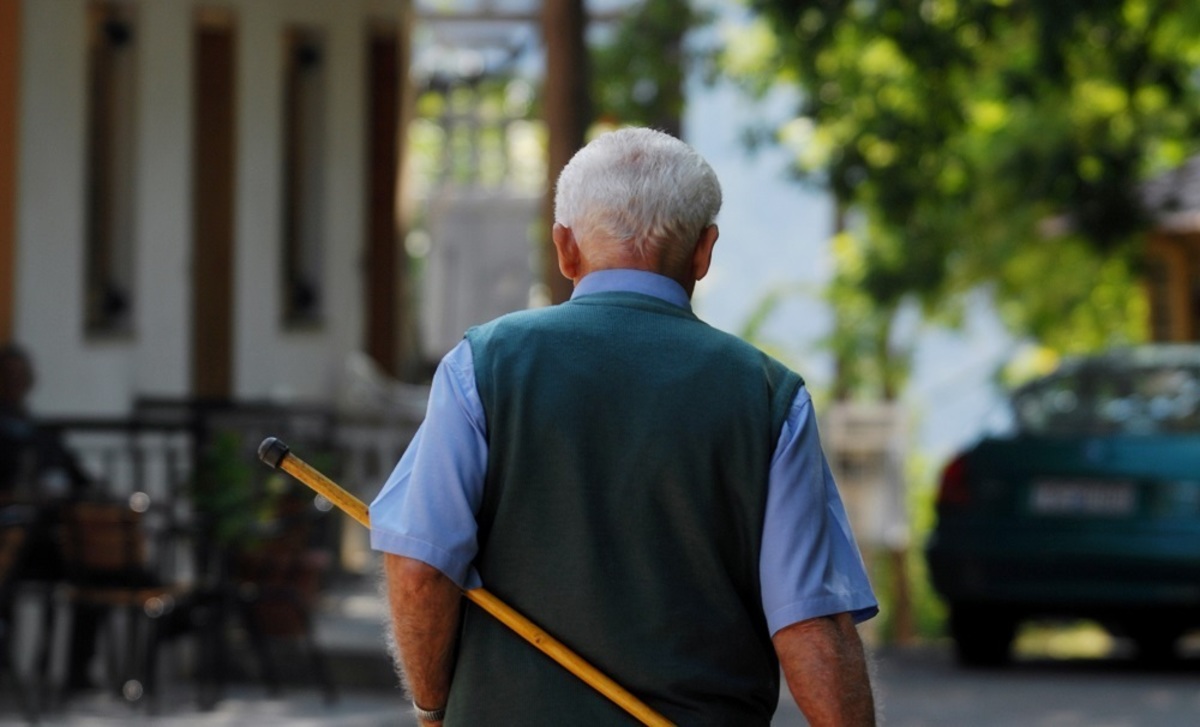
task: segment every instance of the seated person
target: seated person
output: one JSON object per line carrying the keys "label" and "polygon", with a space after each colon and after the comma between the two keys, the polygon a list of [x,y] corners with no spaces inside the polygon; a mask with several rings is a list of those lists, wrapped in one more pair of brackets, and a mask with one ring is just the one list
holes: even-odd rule
{"label": "seated person", "polygon": [[30,358],[22,349],[12,343],[0,347],[0,500],[18,499],[41,500],[81,495],[88,485],[88,478],[56,433],[39,425],[29,412],[26,400],[35,383],[35,376]]}
{"label": "seated person", "polygon": [[[54,532],[57,521],[57,509],[50,503],[81,497],[86,493],[90,481],[57,433],[38,424],[29,412],[26,401],[36,381],[31,360],[26,352],[14,344],[0,345],[0,503],[29,503],[37,506],[17,578],[26,580],[55,581],[64,578],[63,566]],[[73,615],[72,639],[67,689],[77,689],[89,685],[88,669],[94,649],[99,614],[86,609],[76,609]]]}

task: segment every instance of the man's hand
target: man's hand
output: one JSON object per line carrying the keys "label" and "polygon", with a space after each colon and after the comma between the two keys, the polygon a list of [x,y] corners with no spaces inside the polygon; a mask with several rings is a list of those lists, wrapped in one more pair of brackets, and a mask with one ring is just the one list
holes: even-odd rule
{"label": "man's hand", "polygon": [[[461,592],[456,584],[435,568],[417,560],[385,553],[384,564],[393,628],[397,650],[397,665],[402,672],[411,698],[424,709],[435,710],[445,706],[448,698],[454,665],[454,655],[461,605]],[[442,724],[426,722],[421,724]]]}
{"label": "man's hand", "polygon": [[875,725],[875,708],[862,644],[850,614],[842,613],[831,616],[815,618],[790,625],[775,634],[773,642],[792,696],[812,727],[870,727]]}

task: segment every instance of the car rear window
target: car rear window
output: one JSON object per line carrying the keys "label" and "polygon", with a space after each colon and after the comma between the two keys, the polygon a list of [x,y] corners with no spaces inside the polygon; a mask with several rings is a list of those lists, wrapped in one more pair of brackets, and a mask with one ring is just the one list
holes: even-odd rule
{"label": "car rear window", "polygon": [[1200,364],[1126,365],[1103,361],[1097,361],[1038,381],[1017,391],[1011,398],[1018,428],[1025,433],[1067,435],[1183,433],[1200,431]]}

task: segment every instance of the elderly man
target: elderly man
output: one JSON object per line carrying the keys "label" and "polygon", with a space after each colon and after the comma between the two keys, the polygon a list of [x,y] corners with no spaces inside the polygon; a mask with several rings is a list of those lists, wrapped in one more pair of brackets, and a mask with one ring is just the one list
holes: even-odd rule
{"label": "elderly man", "polygon": [[458,725],[610,725],[630,722],[626,714],[478,609],[461,605],[459,588],[484,585],[663,715],[681,725],[768,725],[778,702],[780,666],[797,703],[813,725],[873,725],[874,707],[856,624],[878,610],[818,439],[811,401],[800,377],[752,347],[699,321],[690,310],[690,295],[711,264],[722,192],[713,170],[692,148],[668,135],[645,129],[627,129],[600,136],[575,155],[558,179],[553,237],[562,273],[575,283],[573,298],[563,305],[509,315],[468,331],[464,341],[446,356],[435,375],[426,420],[371,508],[373,545],[384,557],[398,662],[422,723]]}

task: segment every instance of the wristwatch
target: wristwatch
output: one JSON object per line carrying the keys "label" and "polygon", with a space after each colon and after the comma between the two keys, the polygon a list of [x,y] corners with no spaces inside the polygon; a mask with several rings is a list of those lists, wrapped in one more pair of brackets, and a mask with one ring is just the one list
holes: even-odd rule
{"label": "wristwatch", "polygon": [[414,699],[413,704],[414,711],[418,720],[425,722],[439,722],[444,720],[446,711],[445,706],[432,710],[425,709],[418,705]]}

